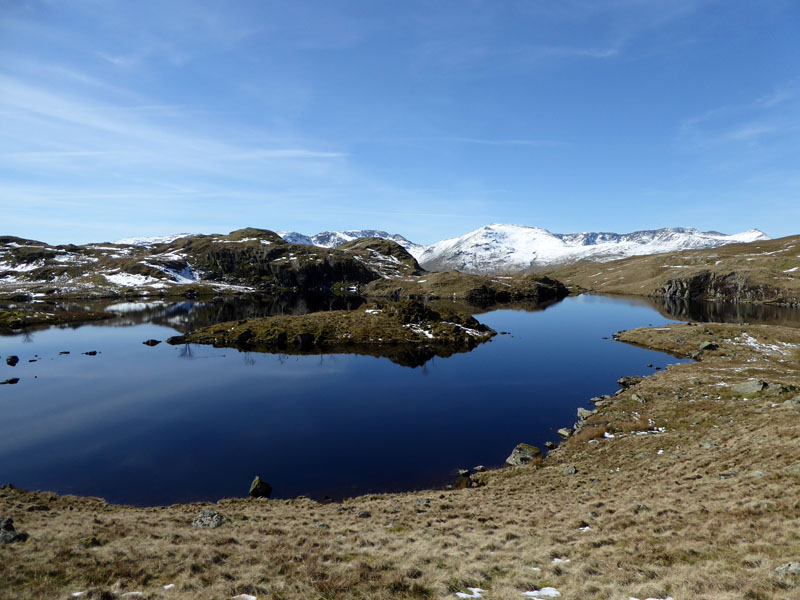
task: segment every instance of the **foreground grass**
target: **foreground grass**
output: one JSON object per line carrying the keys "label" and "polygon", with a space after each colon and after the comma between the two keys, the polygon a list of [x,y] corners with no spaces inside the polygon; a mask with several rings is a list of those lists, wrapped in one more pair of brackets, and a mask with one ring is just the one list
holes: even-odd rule
{"label": "foreground grass", "polygon": [[[774,568],[800,558],[800,355],[800,331],[777,326],[680,325],[622,332],[618,339],[684,355],[693,354],[703,342],[715,342],[719,348],[702,352],[701,362],[671,366],[610,399],[583,429],[537,465],[505,469],[480,475],[486,486],[461,490],[366,496],[327,506],[307,500],[223,500],[215,505],[199,504],[141,509],[109,505],[100,500],[0,489],[0,515],[13,517],[18,530],[31,534],[27,542],[0,546],[0,598],[68,598],[73,592],[88,591],[87,598],[111,598],[142,591],[142,598],[228,598],[244,593],[261,598],[453,598],[468,587],[486,588],[485,598],[520,599],[523,592],[547,586],[558,588],[562,598],[642,598],[787,599],[800,597],[800,581],[775,577]],[[199,510],[212,506],[232,520],[218,529],[196,530],[190,523]],[[754,377],[772,385],[757,393],[737,393],[733,387]],[[567,466],[576,466],[577,474],[566,474]]]}

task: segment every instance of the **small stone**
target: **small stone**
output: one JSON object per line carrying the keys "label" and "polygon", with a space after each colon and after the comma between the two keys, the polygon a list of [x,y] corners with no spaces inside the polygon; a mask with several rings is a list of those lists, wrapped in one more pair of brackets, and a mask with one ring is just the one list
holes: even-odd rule
{"label": "small stone", "polygon": [[322,530],[326,530],[330,529],[330,526],[328,524],[321,522],[317,523],[315,525],[316,528]]}
{"label": "small stone", "polygon": [[92,351],[85,352],[82,354],[89,356],[95,356],[99,353],[98,352],[94,350]]}
{"label": "small stone", "polygon": [[369,518],[372,516],[370,512],[368,511],[362,511],[358,513],[357,517],[360,518]]}
{"label": "small stone", "polygon": [[145,341],[144,340],[143,344],[151,347],[158,345],[162,342],[159,340],[153,339],[149,339]]}
{"label": "small stone", "polygon": [[462,478],[468,477],[471,473],[472,472],[468,469],[457,469],[457,475]]}
{"label": "small stone", "polygon": [[640,395],[636,393],[633,393],[631,397],[633,400],[642,403],[647,403],[646,399]]}
{"label": "small stone", "polygon": [[577,410],[577,415],[580,420],[585,420],[592,416],[596,414],[597,410],[589,410],[580,406]]}
{"label": "small stone", "polygon": [[216,511],[209,509],[205,509],[199,513],[192,523],[192,527],[203,528],[217,528],[230,520],[227,517]]}
{"label": "small stone", "polygon": [[751,380],[732,386],[732,392],[743,395],[760,393],[766,386],[766,382],[759,380]]}
{"label": "small stone", "polygon": [[556,444],[554,442],[550,441],[546,441],[544,445],[545,445],[546,448],[550,449],[554,449],[556,448]]}
{"label": "small stone", "polygon": [[699,346],[699,351],[713,351],[719,349],[719,345],[712,341],[703,341]]}
{"label": "small stone", "polygon": [[578,473],[577,467],[573,465],[569,465],[563,471],[565,475],[574,475]]}
{"label": "small stone", "polygon": [[700,446],[704,449],[709,450],[713,449],[716,445],[712,442],[708,441],[704,441],[700,443]]}
{"label": "small stone", "polygon": [[419,499],[416,501],[417,505],[424,506],[429,506],[431,502],[430,499],[426,498],[421,498],[423,499]]}
{"label": "small stone", "polygon": [[572,430],[568,428],[561,428],[557,430],[558,435],[564,439],[565,439],[569,438],[572,434]]}
{"label": "small stone", "polygon": [[485,466],[481,465],[477,465],[472,469],[474,473],[486,472],[487,470],[487,468]]}
{"label": "small stone", "polygon": [[6,362],[8,366],[14,367],[19,361],[19,357],[14,355],[13,355],[6,357]]}
{"label": "small stone", "polygon": [[269,498],[272,492],[272,487],[258,476],[256,476],[251,484],[249,492],[249,497],[254,498]]}
{"label": "small stone", "polygon": [[798,395],[791,399],[784,401],[783,404],[784,407],[793,407],[800,406],[800,395]]}
{"label": "small stone", "polygon": [[777,567],[774,571],[776,576],[780,578],[785,578],[789,577],[796,578],[800,575],[800,562],[790,562]]}
{"label": "small stone", "polygon": [[515,466],[520,466],[525,464],[542,455],[540,449],[525,443],[519,443],[513,450],[505,462],[510,465]]}

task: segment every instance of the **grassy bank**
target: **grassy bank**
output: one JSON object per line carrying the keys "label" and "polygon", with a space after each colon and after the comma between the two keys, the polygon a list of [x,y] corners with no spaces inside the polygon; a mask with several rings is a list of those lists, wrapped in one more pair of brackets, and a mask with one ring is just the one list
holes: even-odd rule
{"label": "grassy bank", "polygon": [[[486,589],[485,598],[522,598],[522,592],[555,586],[564,598],[797,598],[798,581],[776,576],[775,567],[800,558],[800,397],[800,331],[777,326],[680,325],[621,332],[620,340],[687,356],[707,344],[699,362],[672,366],[601,402],[602,408],[573,436],[539,464],[505,469],[478,476],[487,485],[460,490],[367,496],[325,505],[306,500],[224,500],[214,505],[195,504],[143,509],[108,505],[100,500],[0,489],[0,515],[12,517],[18,530],[29,533],[29,541],[0,546],[0,598],[67,598],[73,592],[90,591],[87,597],[108,598],[139,590],[144,598],[225,598],[244,593],[261,598],[450,598],[472,586]],[[231,520],[217,529],[196,529],[190,523],[203,507],[218,510]]]}

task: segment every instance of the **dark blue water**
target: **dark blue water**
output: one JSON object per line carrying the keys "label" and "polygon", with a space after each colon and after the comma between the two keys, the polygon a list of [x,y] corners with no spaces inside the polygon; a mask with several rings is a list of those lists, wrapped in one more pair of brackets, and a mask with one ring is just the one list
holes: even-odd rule
{"label": "dark blue water", "polygon": [[[556,429],[573,424],[578,406],[589,406],[589,397],[615,392],[619,376],[651,373],[648,363],[662,367],[678,359],[605,339],[620,329],[669,322],[647,303],[585,295],[567,299],[540,312],[501,310],[477,316],[498,331],[510,331],[468,353],[433,359],[418,369],[403,367],[383,358],[349,355],[298,356],[250,353],[207,347],[144,346],[142,340],[175,335],[173,328],[149,323],[120,326],[96,324],[0,338],[0,356],[18,355],[22,361],[14,368],[0,362],[0,381],[19,376],[19,384],[0,386],[0,481],[27,488],[103,497],[112,502],[154,505],[246,495],[253,476],[258,474],[274,487],[273,497],[334,497],[440,486],[452,480],[456,467],[499,466],[518,442],[542,446],[546,440],[557,441]],[[92,349],[99,352],[95,357],[81,354]]]}

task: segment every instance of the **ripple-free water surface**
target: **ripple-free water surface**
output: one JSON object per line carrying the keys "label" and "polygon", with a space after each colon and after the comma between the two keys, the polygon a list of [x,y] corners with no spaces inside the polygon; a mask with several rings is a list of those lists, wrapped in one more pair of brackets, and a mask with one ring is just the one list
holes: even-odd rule
{"label": "ripple-free water surface", "polygon": [[[340,497],[372,492],[400,491],[437,486],[451,481],[456,467],[499,466],[519,441],[543,447],[545,440],[558,440],[555,430],[575,422],[577,406],[590,407],[589,397],[615,392],[619,376],[648,374],[679,359],[610,340],[616,330],[669,322],[645,302],[585,295],[572,297],[539,312],[497,310],[477,317],[498,331],[510,331],[468,353],[434,359],[415,369],[396,365],[387,359],[353,355],[300,356],[251,353],[205,347],[144,346],[142,340],[174,336],[173,328],[147,323],[121,327],[101,323],[0,338],[0,355],[21,357],[16,368],[0,363],[0,381],[19,376],[19,384],[0,386],[0,480],[26,488],[103,497],[112,502],[152,505],[246,495],[252,476],[259,475],[274,487],[273,497]],[[96,350],[96,357],[81,353]]]}

